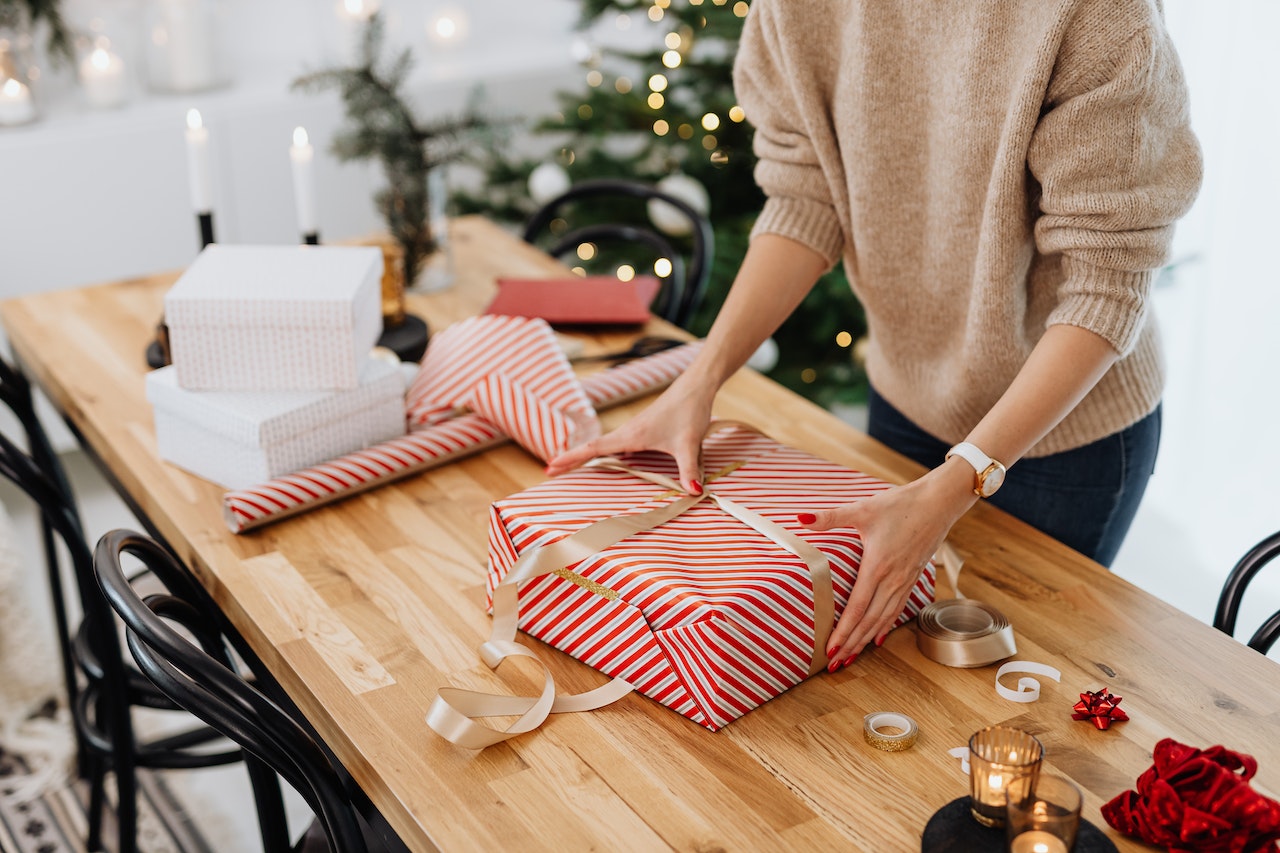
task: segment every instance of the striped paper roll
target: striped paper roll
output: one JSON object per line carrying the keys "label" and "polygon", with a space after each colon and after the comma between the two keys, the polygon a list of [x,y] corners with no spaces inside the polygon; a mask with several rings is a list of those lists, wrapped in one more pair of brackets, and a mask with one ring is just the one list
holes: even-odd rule
{"label": "striped paper roll", "polygon": [[[246,489],[226,492],[223,497],[223,517],[232,533],[241,533],[484,450],[510,440],[495,424],[472,412],[414,430],[406,435]],[[581,380],[581,389],[590,404],[600,409],[616,405],[664,388],[689,366],[702,343],[695,342],[590,375]]]}
{"label": "striped paper roll", "polygon": [[[631,536],[567,568],[523,583],[519,591],[519,627],[710,729],[717,729],[808,677],[814,648],[814,593],[810,572],[804,561],[714,504],[702,502],[655,529]],[[703,452],[706,488],[789,530],[828,557],[837,617],[852,592],[862,553],[861,536],[850,528],[816,532],[797,525],[797,512],[837,506],[881,493],[889,484],[741,429],[731,429],[707,439]],[[559,539],[602,519],[642,512],[669,503],[672,495],[633,475],[588,467],[557,477],[493,504],[490,528],[490,594],[526,550]],[[908,621],[935,595],[932,564],[917,581],[895,625]],[[665,454],[648,452],[627,456],[630,466],[676,478],[675,461]]]}

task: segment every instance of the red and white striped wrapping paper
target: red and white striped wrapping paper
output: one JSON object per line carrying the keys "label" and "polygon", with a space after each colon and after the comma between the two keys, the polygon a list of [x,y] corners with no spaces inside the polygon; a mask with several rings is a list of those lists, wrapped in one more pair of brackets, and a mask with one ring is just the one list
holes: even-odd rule
{"label": "red and white striped wrapping paper", "polygon": [[[810,574],[803,561],[707,501],[655,529],[632,536],[577,564],[528,582],[519,591],[520,628],[612,677],[623,678],[639,691],[714,731],[807,678],[814,649],[814,597]],[[856,530],[811,531],[797,525],[796,513],[860,500],[888,488],[888,484],[739,428],[715,434],[703,445],[707,488],[790,530],[824,552],[830,563],[837,618],[851,594],[863,550]],[[539,485],[495,503],[491,512],[489,593],[527,549],[556,541],[600,519],[645,511],[672,500],[672,494],[629,474],[586,468]],[[911,620],[935,595],[932,564],[920,577],[895,625]],[[675,463],[665,454],[645,453],[627,457],[630,465],[676,477]]]}
{"label": "red and white striped wrapping paper", "polygon": [[[223,494],[223,517],[232,533],[241,533],[464,457],[510,440],[498,427],[478,414],[470,413],[412,431],[406,435],[249,488]],[[619,404],[665,387],[689,366],[702,343],[694,342],[582,378],[580,387],[592,405],[600,409]]]}

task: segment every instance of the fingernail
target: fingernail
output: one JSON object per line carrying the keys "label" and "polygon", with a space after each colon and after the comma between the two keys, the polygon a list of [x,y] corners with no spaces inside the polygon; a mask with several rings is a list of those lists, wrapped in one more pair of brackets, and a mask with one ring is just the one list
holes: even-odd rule
{"label": "fingernail", "polygon": [[816,522],[816,515],[809,513],[801,513],[796,516],[799,523],[806,525],[812,524]]}
{"label": "fingernail", "polygon": [[887,635],[882,635],[875,640],[875,644],[878,648],[883,645],[886,639]]}
{"label": "fingernail", "polygon": [[840,665],[838,661],[832,660],[829,664],[827,669],[829,673],[834,673]]}
{"label": "fingernail", "polygon": [[858,655],[857,652],[849,657],[841,663],[841,667],[847,667],[857,659]]}
{"label": "fingernail", "polygon": [[703,490],[702,484],[697,480],[692,480],[691,485],[693,494],[702,494]]}

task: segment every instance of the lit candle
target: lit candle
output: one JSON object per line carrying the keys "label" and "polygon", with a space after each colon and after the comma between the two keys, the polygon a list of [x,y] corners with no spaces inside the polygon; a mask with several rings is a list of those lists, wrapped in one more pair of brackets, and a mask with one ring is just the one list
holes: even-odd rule
{"label": "lit candle", "polygon": [[81,81],[88,103],[97,108],[109,108],[118,106],[124,102],[126,94],[124,62],[120,57],[105,47],[100,46],[94,49],[81,63],[79,68]]}
{"label": "lit candle", "polygon": [[295,205],[299,231],[307,239],[318,233],[313,177],[314,150],[303,127],[296,127],[293,133],[293,143],[289,151],[292,165]]}
{"label": "lit candle", "polygon": [[338,33],[339,37],[338,50],[340,63],[349,66],[356,66],[360,60],[360,50],[365,25],[378,10],[377,0],[341,0],[337,7]]}
{"label": "lit candle", "polygon": [[190,195],[194,211],[198,214],[205,214],[212,211],[211,198],[212,194],[208,142],[208,129],[203,126],[201,115],[197,109],[191,108],[187,114],[186,140],[188,157]]}
{"label": "lit candle", "polygon": [[1068,848],[1063,840],[1050,833],[1038,830],[1033,830],[1016,835],[1010,843],[1010,853],[1067,853]]}
{"label": "lit candle", "polygon": [[36,115],[30,89],[22,82],[13,78],[8,78],[0,88],[0,125],[17,125],[32,121]]}
{"label": "lit candle", "polygon": [[152,24],[150,30],[148,66],[152,86],[162,91],[183,92],[202,90],[216,86],[218,79],[214,42],[216,27],[213,4],[199,0],[153,0],[150,11]]}

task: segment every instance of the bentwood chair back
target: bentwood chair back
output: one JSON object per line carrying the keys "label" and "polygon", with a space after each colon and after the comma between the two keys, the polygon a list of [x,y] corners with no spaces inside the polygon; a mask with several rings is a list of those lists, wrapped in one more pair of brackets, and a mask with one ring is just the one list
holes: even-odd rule
{"label": "bentwood chair back", "polygon": [[[1280,554],[1280,530],[1257,544],[1238,561],[1225,582],[1219,598],[1213,624],[1218,629],[1229,635],[1234,635],[1240,606],[1247,586],[1263,568]],[[1246,645],[1266,655],[1280,636],[1280,610],[1271,615],[1253,635]]]}
{"label": "bentwood chair back", "polygon": [[[561,258],[575,254],[581,244],[614,243],[640,245],[655,259],[666,258],[671,262],[670,273],[660,277],[661,287],[652,309],[654,314],[680,327],[688,326],[704,297],[714,255],[714,236],[709,220],[684,201],[643,183],[618,179],[582,181],[541,206],[524,224],[523,239],[542,248],[553,257]],[[680,252],[669,238],[648,225],[643,215],[645,204],[653,199],[671,205],[675,216],[688,220],[690,248]],[[639,213],[621,221],[608,221],[619,214],[619,202],[630,204]],[[588,224],[575,227],[566,223],[557,234],[552,228],[553,222],[565,223],[575,217]]]}
{"label": "bentwood chair back", "polygon": [[[221,739],[217,732],[204,726],[153,740],[139,739],[133,723],[133,707],[178,710],[144,675],[128,663],[114,618],[94,580],[91,552],[66,474],[35,415],[29,384],[22,375],[0,359],[0,400],[13,411],[24,431],[27,451],[0,433],[0,474],[29,496],[40,513],[47,574],[54,605],[66,692],[76,735],[78,774],[90,781],[87,849],[100,849],[107,773],[114,771],[117,789],[118,851],[129,853],[137,850],[136,768],[183,768],[212,766],[240,760],[239,749],[209,751],[208,743]],[[82,618],[73,625],[57,544],[65,548]]]}
{"label": "bentwood chair back", "polygon": [[[269,853],[291,849],[285,828],[279,777],[295,789],[313,810],[333,853],[364,853],[368,849],[356,811],[335,768],[317,742],[294,718],[240,675],[230,651],[229,640],[188,573],[169,552],[152,539],[132,531],[118,530],[106,534],[98,543],[94,557],[97,576],[107,600],[126,625],[128,646],[139,667],[168,697],[243,747],[254,786],[264,849]],[[142,597],[123,571],[121,556],[127,554],[143,562],[167,591]]]}

